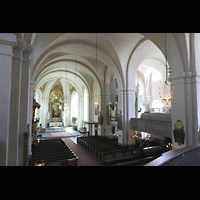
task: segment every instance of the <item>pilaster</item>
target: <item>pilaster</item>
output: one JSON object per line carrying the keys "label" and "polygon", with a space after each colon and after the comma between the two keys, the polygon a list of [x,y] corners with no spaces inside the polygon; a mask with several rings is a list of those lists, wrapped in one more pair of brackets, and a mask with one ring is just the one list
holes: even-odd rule
{"label": "pilaster", "polygon": [[28,109],[28,115],[27,124],[30,124],[29,136],[27,137],[29,138],[28,143],[28,155],[30,156],[32,153],[32,128],[33,112],[32,114],[33,110],[33,95],[34,91],[35,81],[31,80],[29,84],[29,94]]}
{"label": "pilaster", "polygon": [[31,65],[32,55],[33,50],[32,45],[26,44],[26,47],[24,51],[23,52],[22,71],[21,80],[21,88],[20,107],[20,117],[19,136],[19,141],[18,146],[19,144],[18,161],[18,165],[23,165],[23,152],[24,136],[24,132],[28,131],[27,130],[27,126],[29,113],[29,107],[31,104],[29,105],[29,95],[30,85],[29,87],[30,81],[30,69]]}
{"label": "pilaster", "polygon": [[110,95],[109,93],[105,94],[107,93],[103,93],[101,96],[101,103],[102,105],[101,114],[103,117],[103,123],[101,127],[101,135],[103,136],[110,135],[111,129],[110,125],[108,125],[109,121],[108,116],[109,116],[109,112],[108,114],[109,110],[108,110],[110,99]]}
{"label": "pilaster", "polygon": [[15,46],[16,42],[16,38],[17,37],[12,34],[0,33],[0,90],[1,92],[0,105],[2,105],[0,108],[0,124],[1,128],[0,133],[0,166],[3,166],[8,165],[8,159],[9,141],[9,137],[10,117],[10,111],[11,93],[12,73],[12,67],[13,47]]}
{"label": "pilaster", "polygon": [[42,128],[46,128],[47,125],[46,120],[48,109],[49,99],[47,98],[42,98],[41,101],[42,99],[41,103],[42,101],[41,106],[40,110],[41,108],[41,114],[42,112],[41,118]]}
{"label": "pilaster", "polygon": [[185,147],[183,146],[186,146],[187,139],[186,141],[187,136],[185,134],[185,140],[184,145],[180,146],[176,143],[175,143],[173,135],[174,124],[175,124],[177,120],[181,120],[183,124],[184,128],[185,131],[187,127],[186,116],[186,100],[185,102],[186,97],[185,78],[185,73],[183,73],[181,77],[181,75],[177,77],[173,77],[169,80],[171,80],[171,85],[173,88],[174,93],[174,97],[172,100],[171,112],[172,116],[172,134],[173,148],[175,149]]}
{"label": "pilaster", "polygon": [[120,110],[122,111],[123,129],[118,131],[121,136],[118,141],[120,142],[118,143],[127,144],[134,143],[133,139],[131,139],[131,136],[134,134],[132,130],[131,129],[131,118],[135,118],[135,90],[129,89],[127,90],[118,90],[118,110]]}
{"label": "pilaster", "polygon": [[8,165],[12,166],[17,164],[18,156],[18,141],[19,135],[20,111],[21,83],[21,78],[22,64],[23,56],[22,58],[23,51],[25,48],[25,41],[19,40],[17,40],[17,43],[13,51],[13,60],[11,88],[11,94],[10,113],[10,117],[9,136],[9,144]]}

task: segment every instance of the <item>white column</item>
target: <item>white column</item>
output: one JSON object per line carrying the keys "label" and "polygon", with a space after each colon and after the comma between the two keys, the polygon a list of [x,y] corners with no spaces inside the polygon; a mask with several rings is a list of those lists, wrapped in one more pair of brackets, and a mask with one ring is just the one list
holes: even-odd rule
{"label": "white column", "polygon": [[40,107],[41,111],[41,118],[42,128],[46,128],[47,123],[46,125],[46,119],[48,110],[49,100],[48,98],[42,98],[41,109]]}
{"label": "white column", "polygon": [[25,47],[25,41],[19,40],[18,38],[16,47],[14,49],[13,65],[12,72],[11,92],[11,96],[10,113],[10,117],[9,136],[9,144],[8,165],[9,165],[13,166],[17,164],[18,156],[18,141],[19,135],[20,111],[21,83],[22,59],[23,61],[22,53]]}
{"label": "white column", "polygon": [[126,91],[127,99],[127,104],[126,102],[127,107],[126,112],[127,110],[127,119],[126,123],[128,134],[128,144],[135,144],[135,139],[134,139],[130,137],[136,134],[135,133],[131,128],[131,118],[135,118],[135,90],[132,90],[130,89]]}
{"label": "white column", "polygon": [[110,100],[110,94],[102,94],[101,97],[102,106],[101,109],[101,113],[103,117],[103,123],[101,129],[101,135],[103,136],[110,135],[111,133],[111,127],[112,126],[108,125],[109,118],[108,120],[109,116],[109,112],[108,108]]}
{"label": "white column", "polygon": [[192,88],[193,94],[192,98],[193,100],[192,104],[193,106],[193,110],[191,111],[193,115],[193,126],[192,124],[193,129],[192,131],[193,135],[192,140],[193,138],[193,144],[197,144],[200,143],[200,130],[199,132],[200,128],[200,74],[192,77]]}
{"label": "white column", "polygon": [[172,131],[174,128],[174,124],[175,124],[177,120],[181,120],[183,124],[185,132],[185,141],[184,145],[180,146],[176,143],[175,143],[173,135],[173,130],[172,133],[173,149],[181,148],[186,146],[187,140],[187,136],[188,134],[186,130],[187,130],[186,107],[187,99],[185,91],[185,79],[184,74],[177,77],[172,77],[171,80],[171,84],[173,88],[174,92],[174,97],[172,101],[172,107],[171,111],[172,117]]}
{"label": "white column", "polygon": [[174,125],[177,120],[181,120],[183,124],[185,133],[185,140],[184,145],[179,146],[178,144],[174,142],[174,136],[173,139],[173,148],[177,149],[199,143],[199,133],[198,129],[200,129],[200,71],[200,56],[199,58],[200,52],[200,34],[190,33],[188,40],[188,63],[184,63],[186,68],[185,72],[176,77],[172,77],[171,80],[172,86],[174,86],[174,97],[172,101],[172,130],[174,129]]}
{"label": "white column", "polygon": [[126,90],[122,90],[118,91],[118,110],[120,110],[122,111],[123,125],[123,130],[118,130],[120,136],[118,142],[124,144],[134,144],[135,142],[135,140],[130,137],[133,135],[134,135],[134,133],[131,129],[131,118],[135,118],[135,90],[130,89]]}
{"label": "white column", "polygon": [[10,109],[11,89],[12,67],[13,46],[14,46],[16,42],[16,38],[17,37],[12,34],[0,33],[0,89],[1,93],[0,104],[0,128],[1,126],[0,133],[0,166],[3,166],[8,165],[8,157],[9,133],[10,113]]}
{"label": "white column", "polygon": [[64,122],[63,120],[65,128],[67,125],[68,127],[66,120],[66,119],[68,116],[68,110],[67,99],[64,99],[64,120],[63,118]]}
{"label": "white column", "polygon": [[28,144],[28,155],[30,156],[32,153],[32,128],[33,112],[32,114],[33,110],[33,95],[34,91],[35,81],[31,80],[29,86],[29,94],[28,109],[28,113],[27,124],[30,124],[30,132]]}
{"label": "white column", "polygon": [[118,111],[120,110],[122,111],[121,115],[122,113],[123,126],[123,130],[118,130],[118,132],[120,136],[118,139],[118,143],[124,144],[128,144],[128,136],[129,134],[127,128],[127,117],[126,113],[127,113],[126,109],[127,109],[126,103],[127,99],[126,90],[118,90]]}
{"label": "white column", "polygon": [[200,34],[198,33],[190,33],[190,65],[191,71],[192,71],[190,75],[191,76],[192,90],[192,94],[193,103],[192,101],[193,109],[192,111],[193,115],[193,132],[192,130],[193,136],[192,138],[193,144],[198,144],[200,141],[199,142],[200,136],[199,137],[200,121],[200,57],[199,59],[200,51]]}
{"label": "white column", "polygon": [[33,49],[31,45],[26,44],[26,48],[24,52],[23,53],[22,69],[21,86],[21,91],[20,118],[19,140],[18,162],[18,165],[23,165],[23,154],[24,144],[23,146],[24,140],[24,132],[28,131],[27,130],[27,129],[28,110],[29,90],[30,68],[30,64],[32,57],[31,53],[33,52]]}

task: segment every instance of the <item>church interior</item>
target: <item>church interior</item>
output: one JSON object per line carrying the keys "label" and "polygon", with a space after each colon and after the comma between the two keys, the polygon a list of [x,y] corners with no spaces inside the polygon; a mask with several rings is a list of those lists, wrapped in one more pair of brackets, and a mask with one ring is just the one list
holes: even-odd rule
{"label": "church interior", "polygon": [[194,33],[0,33],[0,87],[1,95],[0,100],[1,106],[0,122],[1,126],[0,143],[0,166],[6,166],[182,166],[187,165],[200,166],[200,140],[199,142],[200,125],[200,33]]}

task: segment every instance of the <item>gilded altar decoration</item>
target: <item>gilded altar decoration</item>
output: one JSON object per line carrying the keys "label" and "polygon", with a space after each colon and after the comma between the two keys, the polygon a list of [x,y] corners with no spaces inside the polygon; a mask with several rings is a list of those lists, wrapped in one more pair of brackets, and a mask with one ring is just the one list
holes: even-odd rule
{"label": "gilded altar decoration", "polygon": [[54,101],[59,102],[61,99],[63,102],[64,97],[63,96],[63,92],[61,88],[57,85],[58,86],[56,86],[52,89],[51,89],[49,97],[49,101]]}
{"label": "gilded altar decoration", "polygon": [[62,126],[62,118],[64,109],[64,105],[63,100],[64,100],[63,91],[57,84],[55,87],[51,89],[49,97],[49,126],[51,127],[58,126]]}
{"label": "gilded altar decoration", "polygon": [[52,117],[60,117],[61,113],[60,107],[60,103],[58,102],[54,102],[54,104],[52,106]]}

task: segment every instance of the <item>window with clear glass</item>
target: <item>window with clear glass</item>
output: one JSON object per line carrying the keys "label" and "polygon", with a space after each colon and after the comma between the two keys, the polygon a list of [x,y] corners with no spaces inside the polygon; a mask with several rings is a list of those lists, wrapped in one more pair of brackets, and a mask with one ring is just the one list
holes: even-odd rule
{"label": "window with clear glass", "polygon": [[78,93],[75,91],[74,91],[71,96],[71,117],[75,117],[78,118]]}
{"label": "window with clear glass", "polygon": [[161,80],[162,79],[162,75],[158,70],[154,70],[152,73],[152,82],[156,82]]}

